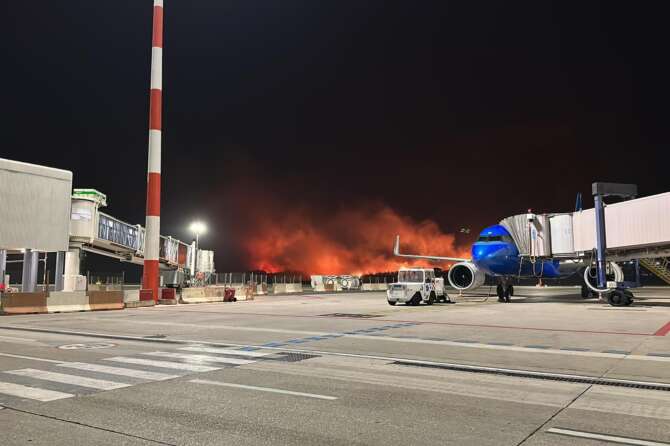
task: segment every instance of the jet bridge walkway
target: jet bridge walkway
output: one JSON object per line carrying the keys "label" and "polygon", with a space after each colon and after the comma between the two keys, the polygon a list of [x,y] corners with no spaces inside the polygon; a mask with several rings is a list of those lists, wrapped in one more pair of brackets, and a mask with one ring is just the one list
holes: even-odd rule
{"label": "jet bridge walkway", "polygon": [[[143,260],[145,241],[145,229],[140,225],[132,225],[103,212],[99,208],[106,206],[106,195],[91,189],[75,189],[72,200],[72,206],[70,228],[70,249],[78,249],[102,255],[137,264],[142,264]],[[195,252],[195,245],[187,244],[175,238],[160,235],[159,260],[165,267],[173,269],[182,269],[189,268],[193,263]]]}

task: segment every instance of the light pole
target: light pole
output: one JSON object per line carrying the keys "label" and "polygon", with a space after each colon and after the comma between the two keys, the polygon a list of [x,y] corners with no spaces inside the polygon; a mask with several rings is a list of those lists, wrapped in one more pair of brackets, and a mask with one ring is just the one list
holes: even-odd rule
{"label": "light pole", "polygon": [[195,254],[194,269],[193,273],[196,274],[198,265],[197,265],[199,245],[199,236],[205,233],[207,229],[205,223],[198,221],[191,223],[190,229],[195,235],[196,241],[195,250]]}

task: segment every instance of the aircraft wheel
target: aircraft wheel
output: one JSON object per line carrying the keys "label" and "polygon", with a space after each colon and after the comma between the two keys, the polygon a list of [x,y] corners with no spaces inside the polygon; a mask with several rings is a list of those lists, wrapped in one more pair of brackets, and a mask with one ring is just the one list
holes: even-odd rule
{"label": "aircraft wheel", "polygon": [[396,305],[396,301],[393,301],[387,300],[388,304],[392,306],[395,306]]}
{"label": "aircraft wheel", "polygon": [[581,289],[581,297],[585,299],[592,297],[592,295],[591,291],[587,286],[586,284],[582,284]]}
{"label": "aircraft wheel", "polygon": [[510,286],[506,288],[504,294],[504,299],[506,303],[509,303],[511,300],[511,295],[510,290],[511,286]]}
{"label": "aircraft wheel", "polygon": [[615,290],[607,295],[607,300],[610,305],[616,307],[627,306],[631,305],[633,301],[631,293],[623,290]]}
{"label": "aircraft wheel", "polygon": [[431,292],[431,293],[427,302],[425,303],[428,305],[433,305],[436,299],[436,296],[434,292]]}
{"label": "aircraft wheel", "polygon": [[505,296],[504,289],[502,285],[503,284],[498,284],[496,290],[496,292],[498,297],[498,301],[500,302],[504,302],[505,300]]}

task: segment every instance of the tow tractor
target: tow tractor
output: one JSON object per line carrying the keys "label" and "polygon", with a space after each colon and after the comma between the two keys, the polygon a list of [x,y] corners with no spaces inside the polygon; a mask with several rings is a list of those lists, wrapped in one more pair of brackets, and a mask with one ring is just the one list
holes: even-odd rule
{"label": "tow tractor", "polygon": [[401,268],[398,273],[398,281],[389,285],[387,292],[387,300],[390,306],[396,305],[398,302],[416,306],[423,302],[428,305],[432,305],[435,302],[451,302],[444,285],[444,279],[441,277],[436,277],[434,269],[420,268]]}

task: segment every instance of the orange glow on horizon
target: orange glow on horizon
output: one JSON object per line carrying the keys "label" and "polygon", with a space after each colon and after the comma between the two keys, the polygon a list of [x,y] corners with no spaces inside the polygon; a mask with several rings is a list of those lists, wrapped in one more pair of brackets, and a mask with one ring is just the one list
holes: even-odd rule
{"label": "orange glow on horizon", "polygon": [[416,254],[428,254],[470,258],[469,247],[456,247],[454,234],[443,233],[435,222],[429,220],[419,221],[400,215],[387,206],[369,206],[335,212],[326,218],[313,219],[306,212],[292,211],[256,220],[257,227],[253,229],[254,236],[248,237],[244,247],[251,266],[255,269],[269,272],[300,271],[309,274],[352,274],[359,275],[378,272],[395,271],[402,266],[435,267],[445,267],[448,263],[433,262],[403,258],[393,256],[393,244],[397,233],[401,236],[401,251]]}

